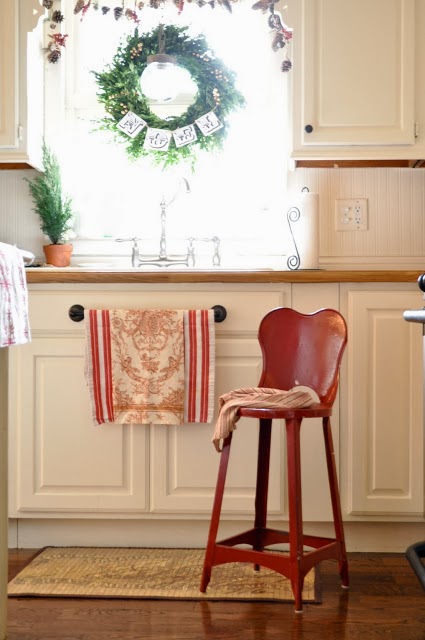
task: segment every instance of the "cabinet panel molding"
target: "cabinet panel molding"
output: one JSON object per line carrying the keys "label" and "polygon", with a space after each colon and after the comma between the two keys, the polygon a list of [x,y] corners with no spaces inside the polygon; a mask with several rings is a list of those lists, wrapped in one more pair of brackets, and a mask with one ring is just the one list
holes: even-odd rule
{"label": "cabinet panel molding", "polygon": [[[219,461],[219,457],[212,443],[212,438],[216,416],[212,425],[186,425],[174,427],[153,426],[151,455],[152,483],[151,503],[153,512],[211,513]],[[232,463],[229,468],[222,513],[233,514],[252,514],[254,506],[258,428],[256,421],[240,419],[237,424],[232,446]],[[218,397],[234,388],[256,385],[261,373],[261,354],[257,341],[253,339],[250,352],[256,354],[233,358],[230,353],[217,359],[216,370],[219,383],[216,390],[218,408]],[[285,480],[282,462],[283,440],[283,431],[276,426],[272,434],[271,466],[269,500],[269,513],[282,515],[286,500],[284,496]]]}
{"label": "cabinet panel molding", "polygon": [[36,338],[23,349],[16,349],[10,356],[9,381],[11,388],[9,422],[14,428],[10,430],[10,515],[19,517],[48,515],[57,517],[65,512],[89,512],[93,518],[100,513],[142,512],[148,509],[147,492],[148,459],[147,454],[148,433],[146,427],[139,425],[133,428],[128,425],[104,425],[97,427],[91,423],[88,391],[84,383],[83,342],[77,335],[66,338]]}

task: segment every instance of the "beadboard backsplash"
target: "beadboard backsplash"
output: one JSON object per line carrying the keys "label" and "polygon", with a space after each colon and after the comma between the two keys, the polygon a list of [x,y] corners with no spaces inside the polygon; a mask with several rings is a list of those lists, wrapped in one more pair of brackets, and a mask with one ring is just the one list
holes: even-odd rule
{"label": "beadboard backsplash", "polygon": [[[304,187],[319,194],[320,223],[319,256],[320,266],[328,268],[425,268],[425,169],[388,168],[298,169],[287,174],[288,193],[297,193]],[[20,171],[0,171],[0,240],[34,252],[38,256],[42,256],[43,239],[24,177],[32,178],[35,174],[33,170]],[[335,231],[335,202],[336,198],[368,198],[368,229],[364,231]],[[243,223],[243,211],[241,211],[241,223]],[[231,216],[238,215],[233,210]],[[259,226],[262,217],[259,213]]]}
{"label": "beadboard backsplash", "polygon": [[[425,268],[425,171],[421,169],[389,168],[338,168],[333,169],[298,169],[288,175],[288,189],[298,191],[307,186],[311,192],[318,192],[320,201],[320,264],[325,267],[380,268]],[[364,231],[335,231],[335,199],[349,199],[368,198],[368,229]]]}

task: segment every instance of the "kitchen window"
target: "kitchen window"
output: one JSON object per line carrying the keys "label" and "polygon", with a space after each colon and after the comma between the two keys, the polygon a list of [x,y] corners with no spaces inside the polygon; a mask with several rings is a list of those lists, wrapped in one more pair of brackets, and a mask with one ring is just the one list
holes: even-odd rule
{"label": "kitchen window", "polygon": [[[83,242],[120,237],[139,237],[155,252],[160,230],[160,200],[171,199],[178,190],[183,176],[190,183],[190,194],[179,193],[167,211],[167,233],[170,252],[185,250],[187,236],[204,237],[219,236],[223,243],[235,242],[261,253],[281,253],[285,226],[285,192],[287,163],[285,122],[288,75],[280,70],[285,53],[271,50],[272,34],[267,22],[268,15],[252,9],[253,1],[232,4],[232,13],[219,6],[213,9],[186,3],[180,16],[174,6],[163,9],[144,8],[140,31],[153,29],[161,21],[191,26],[191,33],[202,32],[213,50],[238,76],[238,87],[247,101],[246,109],[232,113],[229,133],[223,152],[200,154],[194,173],[180,164],[164,171],[145,158],[134,161],[127,159],[123,145],[112,141],[111,133],[94,131],[93,120],[102,116],[102,108],[96,100],[96,87],[91,70],[101,71],[112,58],[120,40],[135,27],[129,20],[114,20],[113,15],[104,16],[89,10],[83,20],[72,14],[73,3],[67,3],[63,32],[70,34],[59,64],[46,64],[46,138],[61,160],[65,188],[72,197],[77,214],[75,236]],[[62,95],[62,108],[58,108],[58,95]]]}

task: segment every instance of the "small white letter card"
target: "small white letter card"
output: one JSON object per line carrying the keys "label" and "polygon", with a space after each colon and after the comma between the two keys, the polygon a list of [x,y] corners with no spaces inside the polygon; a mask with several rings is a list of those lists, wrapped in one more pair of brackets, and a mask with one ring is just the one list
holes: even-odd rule
{"label": "small white letter card", "polygon": [[117,127],[122,131],[132,138],[138,135],[146,125],[145,121],[134,113],[130,111],[119,121]]}
{"label": "small white letter card", "polygon": [[202,133],[206,136],[211,134],[220,129],[224,125],[222,125],[213,111],[212,111],[202,116],[195,121]]}
{"label": "small white letter card", "polygon": [[154,128],[148,128],[145,139],[144,144],[144,148],[148,150],[167,151],[169,147],[171,139],[171,132],[167,130],[158,129]]}
{"label": "small white letter card", "polygon": [[195,128],[193,124],[191,124],[184,127],[177,129],[173,132],[173,136],[176,147],[179,148],[196,141],[197,140],[197,136]]}

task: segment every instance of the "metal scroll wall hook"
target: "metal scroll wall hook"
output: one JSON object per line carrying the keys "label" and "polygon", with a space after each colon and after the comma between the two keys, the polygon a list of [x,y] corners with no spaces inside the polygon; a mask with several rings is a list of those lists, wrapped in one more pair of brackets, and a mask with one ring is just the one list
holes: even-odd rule
{"label": "metal scroll wall hook", "polygon": [[[300,256],[291,224],[296,222],[300,219],[301,215],[300,209],[296,206],[290,207],[287,213],[287,217],[289,229],[292,237],[295,249],[295,255],[288,256],[287,265],[290,270],[295,270],[299,268],[300,264]],[[309,188],[304,186],[300,192],[309,192]]]}
{"label": "metal scroll wall hook", "polygon": [[299,220],[301,215],[300,211],[298,207],[291,207],[287,213],[287,217],[289,229],[292,237],[295,249],[295,255],[288,256],[287,265],[290,270],[295,270],[299,268],[300,264],[300,256],[291,225],[291,222],[295,223]]}

